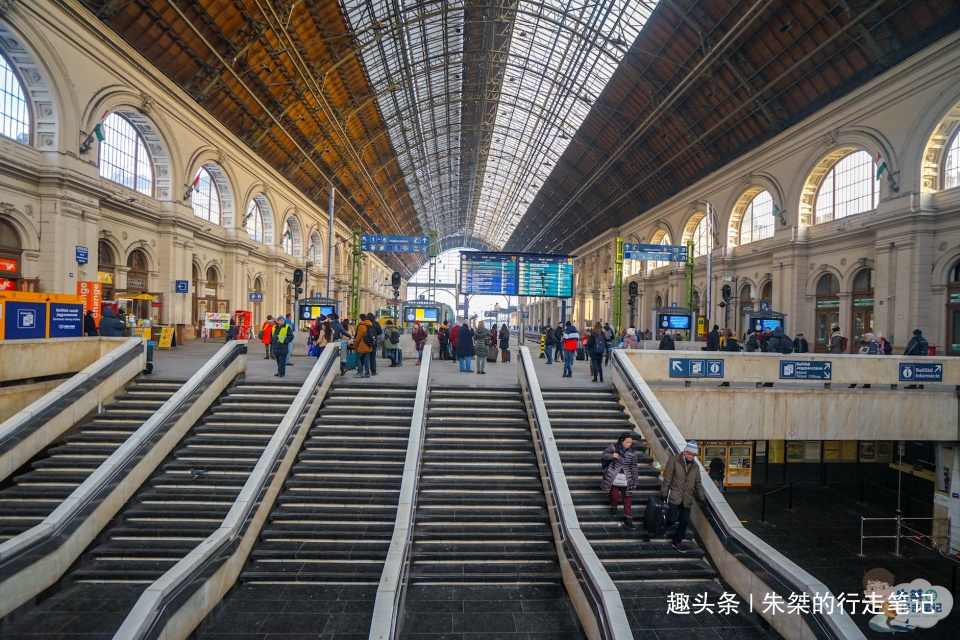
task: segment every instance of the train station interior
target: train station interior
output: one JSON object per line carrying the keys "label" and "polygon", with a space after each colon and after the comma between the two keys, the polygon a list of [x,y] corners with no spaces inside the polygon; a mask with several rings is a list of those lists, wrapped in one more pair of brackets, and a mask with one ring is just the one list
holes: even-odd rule
{"label": "train station interior", "polygon": [[960,1],[943,0],[0,0],[0,640],[358,640],[864,639],[899,632],[936,640],[960,636],[960,344]]}

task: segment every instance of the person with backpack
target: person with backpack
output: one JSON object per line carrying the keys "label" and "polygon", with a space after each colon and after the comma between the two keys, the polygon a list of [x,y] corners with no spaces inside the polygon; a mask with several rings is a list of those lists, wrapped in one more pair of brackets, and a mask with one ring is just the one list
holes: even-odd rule
{"label": "person with backpack", "polygon": [[746,340],[745,347],[746,352],[751,353],[756,352],[760,350],[760,345],[759,336],[757,332],[750,332]]}
{"label": "person with backpack", "polygon": [[388,319],[385,323],[384,338],[388,357],[391,361],[390,368],[395,367],[402,366],[401,360],[400,341],[400,335],[399,331],[394,325],[392,320]]}
{"label": "person with backpack", "polygon": [[[416,363],[417,366],[421,365],[423,352],[428,336],[427,332],[419,322],[420,321],[415,321],[412,329],[411,337],[414,341],[418,356]],[[461,341],[463,336],[461,334]]]}
{"label": "person with backpack", "polygon": [[913,331],[913,336],[908,343],[904,351],[904,355],[913,356],[927,356],[929,353],[929,346],[928,342],[922,334],[922,330],[918,328]]}
{"label": "person with backpack", "polygon": [[553,364],[554,347],[556,346],[556,338],[555,333],[552,327],[548,326],[544,328],[544,348],[546,359],[546,364]]}
{"label": "person with backpack", "polygon": [[270,359],[274,356],[272,354],[271,343],[272,333],[275,323],[272,315],[267,315],[267,318],[262,325],[258,335],[262,344],[265,346],[265,355],[264,359]]}
{"label": "person with backpack", "polygon": [[828,343],[829,353],[834,354],[842,354],[846,353],[848,342],[847,338],[841,333],[840,327],[835,325],[832,328]]}
{"label": "person with backpack", "polygon": [[614,340],[614,332],[609,323],[605,323],[603,327],[603,334],[606,344],[605,364],[609,366],[610,353],[615,345]]}
{"label": "person with backpack", "polygon": [[463,323],[458,330],[458,339],[457,356],[461,372],[472,372],[472,360],[474,353],[473,344],[474,332],[470,327],[465,318]]}
{"label": "person with backpack", "polygon": [[603,371],[602,369],[604,357],[607,353],[607,342],[603,328],[598,321],[596,322],[591,333],[588,338],[587,345],[587,350],[590,355],[592,364],[593,382],[598,382],[599,375],[599,382],[603,382]]}
{"label": "person with backpack", "polygon": [[562,336],[564,355],[563,377],[572,377],[572,367],[575,354],[579,346],[579,333],[577,329],[571,321],[567,321],[563,331]]}
{"label": "person with backpack", "polygon": [[375,343],[375,339],[371,333],[371,323],[365,315],[361,314],[359,323],[356,329],[354,340],[355,349],[357,356],[357,372],[356,377],[370,378],[370,361]]}
{"label": "person with backpack", "polygon": [[785,355],[789,355],[793,350],[793,342],[784,332],[782,326],[777,326],[772,333],[771,337],[768,339],[767,348],[767,353],[777,353]]}
{"label": "person with backpack", "polygon": [[448,353],[448,346],[450,338],[450,333],[449,326],[445,321],[440,327],[437,333],[440,353],[439,360],[446,360]]}
{"label": "person with backpack", "polygon": [[601,466],[603,473],[603,478],[601,482],[601,489],[609,494],[610,506],[610,514],[613,519],[617,518],[619,500],[622,498],[624,506],[624,526],[631,529],[635,528],[633,521],[632,502],[632,493],[638,485],[638,457],[636,452],[632,449],[634,433],[630,432],[622,432],[618,438],[617,442],[606,447],[602,455]]}
{"label": "person with backpack", "polygon": [[382,328],[378,321],[375,313],[367,313],[367,318],[371,323],[371,333],[373,341],[372,350],[370,357],[370,367],[372,376],[377,376],[377,347],[383,332]]}
{"label": "person with backpack", "polygon": [[675,342],[672,336],[669,331],[664,331],[662,336],[659,342],[658,350],[675,350]]}

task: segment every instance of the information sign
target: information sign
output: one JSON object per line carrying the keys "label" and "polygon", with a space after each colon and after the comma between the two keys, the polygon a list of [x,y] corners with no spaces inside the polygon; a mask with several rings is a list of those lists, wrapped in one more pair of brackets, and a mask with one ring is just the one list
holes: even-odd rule
{"label": "information sign", "polygon": [[6,303],[6,313],[4,331],[4,336],[6,340],[21,339],[37,339],[46,337],[46,304],[41,302],[17,302],[11,301]]}
{"label": "information sign", "polygon": [[175,293],[189,293],[189,282],[186,280],[175,280]]}
{"label": "information sign", "polygon": [[79,264],[87,264],[88,262],[89,252],[87,247],[83,246],[76,246],[76,262]]}
{"label": "information sign", "polygon": [[51,302],[49,306],[49,338],[70,337],[78,337],[82,336],[83,323],[83,304],[75,304],[57,303]]}
{"label": "information sign", "polygon": [[158,344],[158,349],[167,349],[171,348],[174,331],[174,327],[164,327],[160,329],[160,338]]}
{"label": "information sign", "polygon": [[832,380],[832,363],[829,361],[806,361],[782,360],[780,363],[780,379],[787,380]]}
{"label": "information sign", "polygon": [[573,257],[565,255],[533,254],[514,254],[502,252],[461,252],[460,292],[467,295],[513,295],[566,298],[572,296],[573,274]]}
{"label": "information sign", "polygon": [[368,252],[422,253],[425,254],[429,252],[429,237],[425,236],[404,236],[382,235],[369,235],[365,234],[361,236],[361,250]]}
{"label": "information sign", "polygon": [[669,362],[669,378],[724,378],[724,359],[685,358],[671,358]]}
{"label": "information sign", "polygon": [[688,258],[688,246],[678,245],[640,244],[624,243],[624,260],[645,260],[679,262],[686,262]]}
{"label": "information sign", "polygon": [[943,367],[942,363],[937,362],[935,363],[900,363],[899,368],[899,380],[911,382],[943,382]]}
{"label": "information sign", "polygon": [[264,294],[260,292],[250,292],[248,298],[248,302],[263,302],[264,298]]}

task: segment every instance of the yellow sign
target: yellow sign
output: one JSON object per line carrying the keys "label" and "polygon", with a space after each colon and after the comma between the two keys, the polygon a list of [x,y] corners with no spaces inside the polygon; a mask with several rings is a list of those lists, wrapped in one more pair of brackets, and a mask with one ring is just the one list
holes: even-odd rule
{"label": "yellow sign", "polygon": [[97,281],[103,284],[113,284],[113,274],[106,272],[101,272],[97,271]]}
{"label": "yellow sign", "polygon": [[702,338],[705,332],[705,317],[697,317],[697,338]]}
{"label": "yellow sign", "polygon": [[164,327],[160,329],[160,337],[158,345],[158,349],[167,349],[171,348],[173,336],[174,336],[174,327]]}
{"label": "yellow sign", "polygon": [[151,340],[151,327],[136,327],[132,329],[132,335],[141,337],[146,340]]}

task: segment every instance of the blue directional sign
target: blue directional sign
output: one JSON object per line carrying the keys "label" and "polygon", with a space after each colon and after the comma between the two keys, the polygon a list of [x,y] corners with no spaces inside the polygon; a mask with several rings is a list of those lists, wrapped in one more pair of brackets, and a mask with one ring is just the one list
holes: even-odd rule
{"label": "blue directional sign", "polygon": [[361,250],[369,252],[419,253],[425,254],[429,252],[429,237],[425,236],[404,236],[382,235],[369,235],[365,234],[361,236]]}
{"label": "blue directional sign", "polygon": [[264,298],[264,294],[259,292],[250,292],[248,295],[248,302],[263,302]]}
{"label": "blue directional sign", "polygon": [[685,358],[671,358],[669,362],[669,378],[724,378],[724,359]]}
{"label": "blue directional sign", "polygon": [[900,363],[899,368],[899,380],[907,382],[943,382],[943,367],[942,363]]}
{"label": "blue directional sign", "polygon": [[175,293],[189,293],[189,284],[187,280],[175,280]]}
{"label": "blue directional sign", "polygon": [[832,380],[832,363],[829,361],[806,361],[782,360],[780,363],[780,379],[787,380]]}
{"label": "blue directional sign", "polygon": [[76,246],[76,262],[79,264],[87,264],[88,262],[89,252],[87,247],[83,246]]}
{"label": "blue directional sign", "polygon": [[624,243],[624,260],[645,260],[679,262],[686,262],[688,257],[688,246],[679,245],[640,244],[628,243]]}

